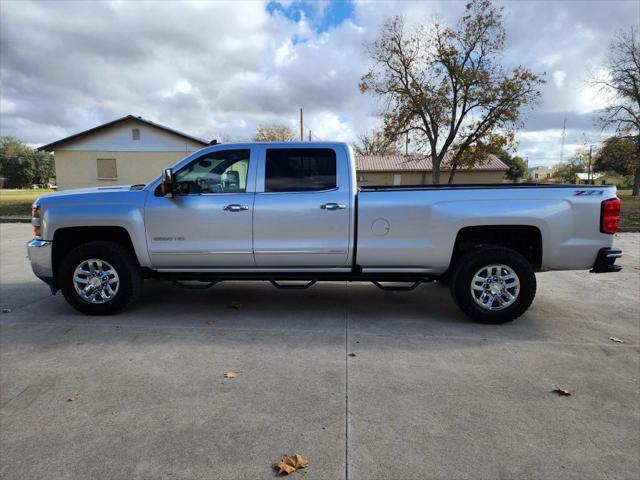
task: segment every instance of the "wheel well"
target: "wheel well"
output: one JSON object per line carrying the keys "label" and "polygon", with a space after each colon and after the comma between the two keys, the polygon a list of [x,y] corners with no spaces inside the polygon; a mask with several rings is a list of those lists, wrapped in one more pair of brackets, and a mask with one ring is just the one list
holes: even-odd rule
{"label": "wheel well", "polygon": [[451,265],[463,254],[471,249],[483,246],[501,246],[512,249],[524,256],[535,269],[540,269],[542,262],[542,239],[540,230],[536,226],[516,225],[497,225],[495,226],[476,226],[463,228],[459,231],[455,242]]}
{"label": "wheel well", "polygon": [[53,239],[52,264],[54,276],[57,276],[58,269],[62,260],[71,250],[79,245],[92,241],[111,241],[120,244],[130,251],[134,259],[137,259],[130,236],[126,229],[122,227],[110,226],[102,226],[98,227],[74,227],[62,228],[55,231]]}

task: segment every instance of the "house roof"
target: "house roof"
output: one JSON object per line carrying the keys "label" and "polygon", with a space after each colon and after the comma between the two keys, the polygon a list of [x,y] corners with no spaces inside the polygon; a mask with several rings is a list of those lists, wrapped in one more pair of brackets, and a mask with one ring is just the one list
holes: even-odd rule
{"label": "house roof", "polygon": [[[373,172],[408,171],[432,171],[433,167],[432,161],[429,156],[421,155],[389,155],[385,156],[375,155],[364,156],[356,155],[356,171]],[[467,167],[459,167],[458,171],[506,171],[510,168],[496,156],[490,153],[485,161],[471,168]],[[441,166],[441,170],[445,171],[450,169],[449,164],[449,158],[447,156]]]}
{"label": "house roof", "polygon": [[209,142],[197,137],[192,136],[157,123],[142,118],[142,117],[132,115],[128,115],[117,119],[78,133],[39,147],[38,150],[43,151],[51,151],[62,144],[91,134],[96,132],[130,120],[136,121],[173,134],[201,144],[205,146],[209,144]]}

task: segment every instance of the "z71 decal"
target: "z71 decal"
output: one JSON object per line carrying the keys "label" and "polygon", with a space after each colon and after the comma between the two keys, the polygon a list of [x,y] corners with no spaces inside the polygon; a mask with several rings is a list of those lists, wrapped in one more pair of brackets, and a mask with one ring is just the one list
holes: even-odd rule
{"label": "z71 decal", "polygon": [[577,190],[574,192],[574,196],[596,196],[603,195],[604,190]]}

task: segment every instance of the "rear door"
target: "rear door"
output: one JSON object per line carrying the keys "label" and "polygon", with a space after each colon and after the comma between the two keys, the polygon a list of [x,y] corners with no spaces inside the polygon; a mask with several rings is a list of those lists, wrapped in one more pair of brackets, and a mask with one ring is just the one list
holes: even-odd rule
{"label": "rear door", "polygon": [[255,147],[220,149],[204,153],[174,172],[176,191],[174,198],[149,194],[145,210],[145,218],[148,248],[154,268],[247,268],[255,265],[252,247],[252,218],[255,183]]}
{"label": "rear door", "polygon": [[270,267],[287,269],[299,267],[308,268],[333,268],[348,267],[350,259],[350,227],[352,206],[348,157],[345,150],[327,147],[317,148],[296,148],[264,146],[260,158],[254,208],[253,232],[254,238],[253,244],[255,260],[257,267]]}

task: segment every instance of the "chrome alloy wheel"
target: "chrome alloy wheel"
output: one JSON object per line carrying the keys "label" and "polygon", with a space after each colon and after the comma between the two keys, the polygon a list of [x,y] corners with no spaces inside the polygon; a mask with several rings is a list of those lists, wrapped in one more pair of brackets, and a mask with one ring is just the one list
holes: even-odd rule
{"label": "chrome alloy wheel", "polygon": [[113,266],[106,261],[92,258],[81,262],[74,271],[73,282],[76,291],[82,299],[90,303],[101,304],[108,302],[114,298],[118,291],[120,283],[117,272]]}
{"label": "chrome alloy wheel", "polygon": [[515,302],[520,292],[520,282],[518,276],[512,268],[502,264],[486,265],[476,272],[471,282],[471,293],[476,303],[485,310],[496,311],[507,308]]}

